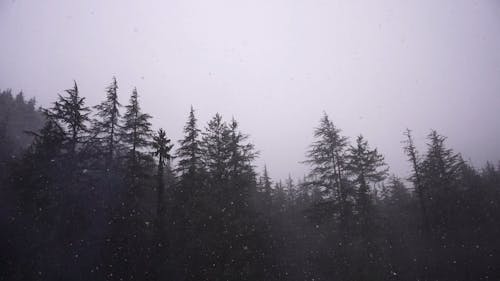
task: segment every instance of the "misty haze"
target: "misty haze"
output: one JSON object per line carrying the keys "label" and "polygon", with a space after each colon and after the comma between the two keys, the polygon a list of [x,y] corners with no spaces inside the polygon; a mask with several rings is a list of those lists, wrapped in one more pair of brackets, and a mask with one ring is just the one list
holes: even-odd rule
{"label": "misty haze", "polygon": [[435,1],[237,0],[131,1],[0,0],[0,276],[0,280],[362,280],[500,280],[500,1]]}

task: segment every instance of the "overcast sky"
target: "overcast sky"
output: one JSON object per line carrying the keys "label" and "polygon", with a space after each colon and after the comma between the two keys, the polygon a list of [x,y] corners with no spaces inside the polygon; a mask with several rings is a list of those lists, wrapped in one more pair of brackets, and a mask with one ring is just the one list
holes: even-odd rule
{"label": "overcast sky", "polygon": [[284,178],[289,174],[300,178],[308,169],[301,163],[323,111],[329,114],[333,122],[351,139],[361,133],[384,154],[393,172],[405,177],[408,169],[401,147],[402,133],[407,127],[412,129],[422,151],[428,131],[433,128],[448,137],[448,144],[476,164],[500,159],[500,1],[428,1],[226,0],[132,1],[0,0],[0,88],[22,89],[28,96],[33,96],[45,107],[76,80],[89,105],[96,105],[105,95],[104,88],[117,76],[121,101],[126,104],[133,87],[137,86],[144,111],[153,115],[155,128],[164,127],[171,138],[179,140],[191,104],[196,110],[202,126],[217,111],[228,119],[235,117],[261,153],[258,165],[266,163],[273,178]]}

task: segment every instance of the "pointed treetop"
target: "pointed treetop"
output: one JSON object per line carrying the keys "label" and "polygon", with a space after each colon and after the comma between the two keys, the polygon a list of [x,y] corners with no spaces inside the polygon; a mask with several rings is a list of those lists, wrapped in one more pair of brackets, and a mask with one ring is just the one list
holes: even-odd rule
{"label": "pointed treetop", "polygon": [[161,127],[153,138],[153,141],[152,146],[154,150],[153,155],[160,158],[160,165],[164,165],[165,161],[169,161],[171,158],[170,152],[174,144],[170,144],[171,140],[166,136],[166,133]]}

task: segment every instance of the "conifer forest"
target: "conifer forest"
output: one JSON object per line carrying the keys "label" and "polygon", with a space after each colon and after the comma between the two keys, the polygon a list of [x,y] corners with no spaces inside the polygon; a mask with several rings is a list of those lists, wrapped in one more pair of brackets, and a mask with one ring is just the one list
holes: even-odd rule
{"label": "conifer forest", "polygon": [[0,281],[500,281],[500,0],[465,1],[447,0],[379,0],[375,1],[327,0],[0,0],[0,277]]}
{"label": "conifer forest", "polygon": [[186,108],[186,116],[178,116],[177,122],[183,123],[183,138],[171,140],[171,128],[152,130],[152,123],[161,126],[161,120],[156,120],[141,107],[141,90],[122,91],[115,77],[103,87],[101,103],[90,105],[76,82],[61,86],[62,91],[49,106],[41,107],[25,94],[2,89],[0,96],[0,280],[221,280],[334,280],[373,281],[405,280],[500,280],[500,163],[488,163],[475,167],[449,145],[446,136],[429,129],[425,146],[417,146],[411,128],[401,133],[400,153],[405,156],[412,173],[408,175],[393,175],[381,153],[363,135],[347,137],[327,112],[317,112],[317,126],[309,129],[313,140],[305,151],[302,164],[309,168],[304,177],[272,178],[273,166],[258,167],[254,161],[261,156],[250,135],[240,130],[239,121],[217,113],[205,124],[198,122],[196,107]]}

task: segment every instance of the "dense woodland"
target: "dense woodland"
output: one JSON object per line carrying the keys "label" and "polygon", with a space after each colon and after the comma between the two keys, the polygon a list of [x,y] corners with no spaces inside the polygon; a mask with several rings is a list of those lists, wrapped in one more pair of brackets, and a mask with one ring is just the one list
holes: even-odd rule
{"label": "dense woodland", "polygon": [[348,139],[326,114],[320,115],[318,127],[311,129],[315,140],[304,154],[304,165],[310,166],[310,173],[302,179],[271,179],[272,167],[257,170],[253,163],[259,152],[240,129],[236,120],[226,120],[218,113],[206,124],[199,124],[193,107],[188,113],[182,140],[174,142],[168,138],[168,128],[152,132],[151,116],[141,110],[138,91],[134,89],[124,106],[114,78],[103,94],[103,101],[94,107],[88,105],[76,83],[57,98],[50,108],[36,109],[34,100],[26,100],[22,93],[13,96],[11,91],[0,92],[0,280],[382,280],[500,280],[500,166],[488,163],[483,167],[473,167],[456,152],[446,146],[446,138],[435,131],[430,131],[426,147],[415,147],[410,129],[401,135],[401,153],[405,153],[413,172],[400,178],[390,175],[382,155],[362,136]]}

